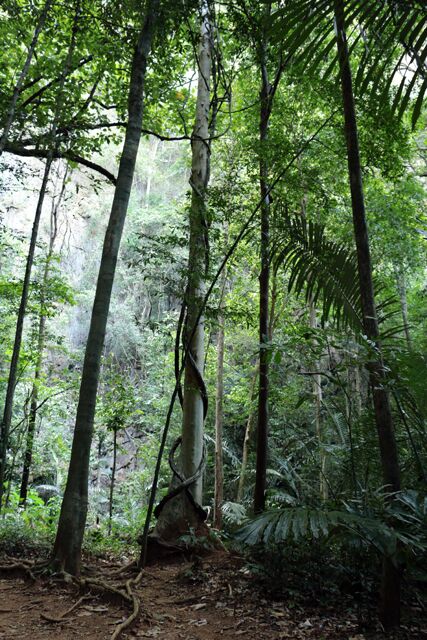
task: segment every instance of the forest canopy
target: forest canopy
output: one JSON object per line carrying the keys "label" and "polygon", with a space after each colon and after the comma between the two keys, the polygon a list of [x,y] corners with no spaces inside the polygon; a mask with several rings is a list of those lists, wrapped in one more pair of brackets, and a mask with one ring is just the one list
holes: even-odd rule
{"label": "forest canopy", "polygon": [[[270,589],[286,592],[281,571],[294,556],[307,568],[324,558],[342,568],[333,579],[373,584],[382,629],[393,630],[401,623],[402,584],[417,598],[426,580],[427,482],[427,190],[427,10],[422,0],[223,0],[123,0],[71,0],[3,0],[0,9],[0,541],[3,552],[14,551],[14,542],[44,550],[44,572],[81,578],[83,553],[132,553],[138,570],[167,550],[230,549],[250,559]],[[131,586],[137,587],[141,572],[123,593],[138,614]]]}

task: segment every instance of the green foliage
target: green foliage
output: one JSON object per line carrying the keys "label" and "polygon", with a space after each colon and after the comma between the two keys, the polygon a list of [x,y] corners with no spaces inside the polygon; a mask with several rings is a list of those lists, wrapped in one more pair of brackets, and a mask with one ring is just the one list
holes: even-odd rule
{"label": "green foliage", "polygon": [[[413,576],[424,574],[425,529],[426,380],[425,189],[425,115],[422,111],[425,13],[419,2],[348,2],[349,42],[357,91],[356,102],[372,256],[387,372],[405,491],[388,504],[377,488],[382,482],[366,366],[376,348],[360,334],[360,301],[339,93],[334,78],[337,69],[331,0],[272,3],[272,19],[265,23],[263,2],[217,4],[216,78],[218,105],[214,139],[210,142],[211,176],[207,205],[210,262],[206,285],[225,255],[224,221],[232,242],[259,202],[259,159],[267,160],[269,184],[288,167],[271,194],[271,335],[266,343],[270,380],[270,422],[267,501],[269,511],[250,522],[256,455],[254,431],[257,407],[259,220],[255,217],[229,262],[225,295],[224,432],[224,520],[226,531],[243,526],[237,537],[257,556],[250,569],[279,587],[282,578],[292,592],[291,574],[318,584],[311,597],[321,599],[324,582],[335,593],[348,578],[350,592],[359,579],[358,563],[369,583],[381,552],[407,564]],[[193,125],[197,63],[194,53],[197,13],[192,1],[184,20],[178,3],[166,2],[158,42],[148,65],[143,129],[181,140],[162,142],[152,136],[142,138],[112,298],[100,383],[89,482],[89,509],[84,548],[90,553],[133,553],[145,518],[154,465],[174,378],[174,335],[187,277],[190,134]],[[17,488],[20,482],[30,397],[38,355],[37,332],[41,311],[46,316],[47,328],[43,367],[36,384],[39,398],[31,480],[65,485],[83,357],[105,226],[112,196],[111,187],[76,170],[67,179],[58,222],[58,238],[46,288],[42,284],[49,238],[48,209],[57,201],[55,171],[49,181],[26,320],[8,462],[12,494],[0,526],[2,546],[52,544],[59,504],[43,505],[32,491],[25,512],[18,507]],[[143,15],[140,2],[82,1],[73,67],[65,82],[57,142],[59,153],[83,155],[115,172],[127,115],[127,89],[133,48]],[[0,295],[0,391],[4,394],[26,257],[28,235],[42,169],[40,162],[5,153],[1,158]],[[60,75],[71,32],[74,6],[54,4],[19,100],[10,139],[17,152],[29,154],[46,150]],[[4,122],[7,105],[42,2],[5,2],[0,11],[0,122]],[[213,453],[219,289],[217,285],[206,309],[206,380],[210,407],[205,427],[210,445],[206,471],[204,505],[213,503],[214,457]],[[285,63],[273,103],[268,145],[259,145],[259,40],[264,31],[269,38],[267,68],[271,80],[280,62]],[[404,276],[410,343],[408,347],[400,318],[390,316],[389,298],[395,300]],[[117,437],[117,477],[111,537],[107,514],[114,433]],[[236,501],[245,435],[249,424],[248,456],[241,504]],[[406,74],[396,70],[407,47],[418,53]],[[160,471],[159,494],[167,492],[171,471],[165,458]],[[181,432],[181,413],[178,405],[172,418],[170,442]],[[321,485],[326,478],[329,497],[320,507]],[[211,545],[190,532],[187,543]],[[410,134],[411,117],[419,131]]]}
{"label": "green foliage", "polygon": [[3,508],[0,523],[0,541],[2,548],[8,551],[25,553],[29,550],[46,548],[47,551],[54,540],[60,508],[60,500],[52,497],[46,505],[35,491],[30,489],[28,493],[27,504],[25,509],[19,506],[19,492],[15,490],[10,492],[8,505]]}
{"label": "green foliage", "polygon": [[321,508],[313,508],[305,506],[288,507],[264,513],[245,524],[236,534],[237,540],[246,545],[268,544],[280,544],[290,539],[297,543],[300,539],[315,539],[324,538],[352,547],[371,547],[378,553],[389,557],[397,564],[401,564],[403,560],[414,565],[423,555],[426,547],[427,501],[426,497],[414,491],[408,491],[391,498],[386,495],[380,495],[375,508],[356,500],[344,505],[345,509]]}
{"label": "green foliage", "polygon": [[[427,83],[424,73],[427,15],[423,2],[393,4],[389,2],[381,3],[371,0],[342,4],[350,40],[349,49],[351,54],[360,54],[359,65],[355,80],[356,87],[361,94],[368,92],[381,108],[386,100],[390,99],[393,111],[402,118],[412,96],[416,96],[412,114],[412,122],[414,127],[420,116]],[[275,36],[281,43],[284,52],[295,59],[302,67],[305,73],[316,74],[323,65],[322,78],[326,82],[338,66],[338,55],[335,50],[334,15],[334,1],[318,0],[314,3],[308,3],[304,0],[295,0],[273,15]],[[411,67],[410,77],[406,78],[406,72],[399,76],[398,72],[408,55],[412,55],[417,62]],[[377,38],[378,31],[383,34],[383,38]],[[393,86],[398,78],[397,91]],[[385,78],[385,86],[378,92]]]}

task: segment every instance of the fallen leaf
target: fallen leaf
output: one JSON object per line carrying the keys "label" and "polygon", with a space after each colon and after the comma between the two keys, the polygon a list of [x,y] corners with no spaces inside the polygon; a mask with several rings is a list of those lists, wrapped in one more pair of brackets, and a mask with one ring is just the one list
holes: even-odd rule
{"label": "fallen leaf", "polygon": [[300,627],[309,628],[313,626],[309,619],[306,619],[304,622],[299,625]]}
{"label": "fallen leaf", "polygon": [[191,620],[187,623],[190,625],[197,626],[202,626],[207,625],[208,622],[207,619],[203,619],[197,620],[193,619],[195,620]]}
{"label": "fallen leaf", "polygon": [[100,605],[98,606],[85,605],[81,608],[91,612],[100,613],[109,611],[109,608],[105,606]]}

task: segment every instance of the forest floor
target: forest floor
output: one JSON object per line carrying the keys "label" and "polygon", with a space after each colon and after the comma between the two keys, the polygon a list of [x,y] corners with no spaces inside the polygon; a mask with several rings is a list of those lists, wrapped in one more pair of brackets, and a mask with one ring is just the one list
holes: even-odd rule
{"label": "forest floor", "polygon": [[[365,607],[362,621],[360,606],[356,605],[349,594],[330,604],[311,602],[302,603],[297,599],[276,600],[266,597],[259,588],[241,558],[225,553],[216,553],[191,561],[171,560],[147,568],[137,590],[141,603],[141,613],[134,625],[119,637],[125,640],[144,638],[157,638],[161,640],[209,640],[220,638],[227,640],[241,638],[253,640],[296,638],[302,640],[369,640],[385,637],[372,621],[375,617],[373,610],[367,613]],[[48,621],[49,617],[58,618],[83,596],[65,584],[43,579],[33,581],[17,573],[7,574],[0,573],[0,640],[108,640],[116,627],[130,614],[123,603],[106,598],[102,595],[88,592],[78,606],[60,622]],[[406,607],[404,625],[396,638],[415,640],[427,637],[427,623],[421,607]],[[94,568],[97,574],[106,577],[113,567],[108,560],[97,560]],[[367,614],[371,626],[365,629]]]}

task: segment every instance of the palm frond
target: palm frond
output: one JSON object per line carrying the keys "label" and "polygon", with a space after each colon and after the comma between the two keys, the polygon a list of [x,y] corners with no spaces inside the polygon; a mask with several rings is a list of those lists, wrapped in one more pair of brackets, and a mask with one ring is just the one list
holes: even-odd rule
{"label": "palm frond", "polygon": [[323,322],[332,314],[338,325],[347,324],[359,331],[362,328],[360,294],[358,277],[357,258],[355,252],[344,245],[329,239],[326,235],[324,225],[308,220],[303,216],[291,217],[285,214],[283,220],[286,237],[281,245],[277,245],[273,263],[276,272],[280,267],[289,272],[289,289],[301,293],[304,289],[307,301],[317,304],[321,298],[323,309]]}
{"label": "palm frond", "polygon": [[246,517],[246,509],[242,504],[229,501],[223,503],[222,508],[222,514],[225,522],[230,525],[236,525],[240,526],[245,521]]}
{"label": "palm frond", "polygon": [[423,545],[417,536],[393,528],[379,518],[368,516],[362,514],[344,510],[337,510],[317,509],[304,506],[292,507],[268,511],[249,521],[240,528],[236,534],[237,540],[245,545],[254,546],[260,544],[279,544],[288,539],[298,540],[304,538],[316,539],[333,535],[339,537],[343,541],[347,538],[375,548],[379,553],[392,557],[396,554],[399,543],[421,549]]}
{"label": "palm frond", "polygon": [[[343,2],[350,57],[358,49],[364,48],[355,78],[355,90],[360,95],[368,95],[382,105],[387,97],[391,103],[393,113],[401,118],[413,97],[412,125],[415,125],[421,113],[424,97],[427,91],[427,9],[425,3],[417,0],[401,2],[370,0],[348,0]],[[325,81],[338,69],[338,58],[335,48],[334,11],[334,0],[293,0],[273,15],[273,36],[281,45],[285,54],[301,64],[304,73],[318,73],[319,66],[325,63],[322,77]]]}

